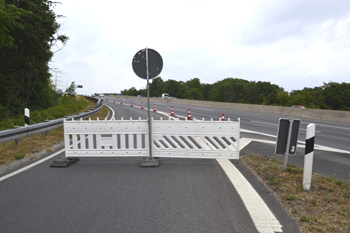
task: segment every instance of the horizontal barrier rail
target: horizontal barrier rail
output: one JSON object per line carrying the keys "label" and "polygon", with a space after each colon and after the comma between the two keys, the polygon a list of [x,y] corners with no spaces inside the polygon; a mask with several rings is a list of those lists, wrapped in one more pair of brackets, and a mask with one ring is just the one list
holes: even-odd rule
{"label": "horizontal barrier rail", "polygon": [[43,132],[49,131],[49,130],[63,126],[63,123],[66,118],[68,120],[73,119],[86,118],[91,116],[99,112],[103,105],[103,102],[99,101],[94,108],[91,109],[82,113],[79,113],[75,115],[69,116],[62,118],[51,120],[44,122],[27,126],[19,127],[17,127],[13,129],[1,130],[0,133],[0,143],[6,142],[8,141],[15,140],[32,135]]}
{"label": "horizontal barrier rail", "polygon": [[[153,156],[160,157],[195,158],[218,158],[239,159],[239,151],[240,121],[197,121],[163,120],[151,120],[152,127],[153,149]],[[84,121],[64,120],[65,146],[66,158],[81,157],[107,157],[130,156],[148,156],[149,152],[148,129],[148,120],[120,120]]]}

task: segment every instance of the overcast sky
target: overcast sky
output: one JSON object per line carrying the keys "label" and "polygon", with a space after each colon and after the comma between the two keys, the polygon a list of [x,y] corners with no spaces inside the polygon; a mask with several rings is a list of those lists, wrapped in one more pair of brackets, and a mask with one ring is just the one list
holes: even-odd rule
{"label": "overcast sky", "polygon": [[65,90],[73,80],[78,85],[83,85],[83,89],[77,89],[78,94],[84,94],[116,92],[133,87],[137,89],[145,88],[147,81],[135,75],[132,69],[132,59],[136,52],[147,47],[156,50],[162,56],[164,65],[160,76],[164,80],[188,81],[193,78],[199,78],[201,82],[211,84],[229,77],[244,79],[250,81],[267,81],[282,87],[287,91],[300,90],[306,87],[322,86],[324,82],[350,82],[350,0],[294,0],[290,1],[274,0],[179,0],[175,1],[157,0],[131,0],[125,1],[101,0],[97,1],[87,0],[59,0],[62,4],[55,7],[56,14],[67,17],[59,20],[61,27],[60,33],[68,35],[70,39],[64,49],[56,53],[52,60],[51,67],[59,69],[63,72],[52,77],[57,80],[58,88]]}

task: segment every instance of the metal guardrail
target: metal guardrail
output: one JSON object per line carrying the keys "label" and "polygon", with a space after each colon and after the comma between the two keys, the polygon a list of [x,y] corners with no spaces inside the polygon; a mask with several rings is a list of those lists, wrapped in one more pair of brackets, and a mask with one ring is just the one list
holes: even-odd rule
{"label": "metal guardrail", "polygon": [[[52,129],[57,128],[63,126],[64,119],[68,120],[75,119],[86,118],[91,116],[97,113],[102,108],[103,104],[103,102],[98,100],[97,102],[95,107],[82,113],[80,113],[73,115],[48,121],[35,124],[27,126],[19,127],[17,127],[13,129],[1,130],[0,133],[0,143],[1,143],[13,140],[18,140],[18,139],[32,135],[43,132],[46,132]],[[85,97],[93,101],[97,101],[97,99],[96,99],[89,97]]]}

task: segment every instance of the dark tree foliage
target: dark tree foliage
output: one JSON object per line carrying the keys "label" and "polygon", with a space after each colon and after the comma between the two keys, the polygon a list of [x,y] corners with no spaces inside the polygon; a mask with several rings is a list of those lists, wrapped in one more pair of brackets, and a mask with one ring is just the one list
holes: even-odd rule
{"label": "dark tree foliage", "polygon": [[23,113],[23,108],[27,107],[31,109],[40,109],[49,107],[57,103],[57,96],[52,85],[49,65],[48,65],[53,55],[51,48],[59,42],[64,45],[68,40],[67,36],[57,34],[60,26],[55,20],[61,16],[56,15],[53,10],[56,2],[44,0],[0,0],[0,10],[6,12],[10,16],[4,21],[0,21],[0,28],[5,36],[1,38],[0,55],[0,104],[5,111],[11,116]]}
{"label": "dark tree foliage", "polygon": [[[164,81],[158,76],[150,85],[151,97],[161,97],[162,93],[167,93],[172,97],[183,99],[191,99],[212,101],[240,103],[270,105],[283,106],[302,105],[308,108],[340,110],[350,110],[350,83],[335,83],[333,82],[325,83],[322,87],[308,88],[301,90],[296,90],[289,93],[279,86],[269,82],[251,81],[235,78],[227,78],[212,84],[201,84],[199,78],[194,78],[186,82],[171,80]],[[137,90],[134,88],[120,92],[124,95],[146,95],[140,93],[146,93],[146,89]]]}

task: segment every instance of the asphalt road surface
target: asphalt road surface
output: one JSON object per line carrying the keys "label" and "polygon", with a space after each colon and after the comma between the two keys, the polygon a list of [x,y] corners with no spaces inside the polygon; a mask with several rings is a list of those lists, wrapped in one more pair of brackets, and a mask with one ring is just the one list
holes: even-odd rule
{"label": "asphalt road surface", "polygon": [[[302,168],[304,165],[306,126],[311,123],[316,124],[314,160],[313,171],[321,175],[332,176],[350,182],[350,124],[299,118],[301,122],[299,131],[297,151],[295,155],[290,155],[288,159],[288,163],[297,165]],[[252,153],[275,157],[283,162],[285,155],[275,155],[275,145],[279,119],[287,116],[272,115],[221,109],[209,108],[185,105],[176,105],[167,103],[151,102],[151,108],[155,103],[158,112],[162,112],[164,117],[169,117],[172,107],[174,107],[175,116],[186,117],[190,108],[192,117],[202,120],[202,119],[209,120],[212,118],[217,121],[224,112],[225,119],[235,119],[239,118],[241,122],[241,137],[251,139],[251,143],[246,148],[241,151],[241,155]],[[113,106],[115,100],[117,106],[122,99],[125,105],[130,106],[131,99],[111,98],[108,103]],[[133,101],[135,108],[140,107],[142,102],[140,101]],[[145,104],[147,99],[145,97]]]}
{"label": "asphalt road surface", "polygon": [[[50,165],[54,160],[64,156],[64,151],[59,149],[35,164],[29,162],[18,166],[1,170],[0,185],[0,232],[282,232],[299,232],[298,227],[294,220],[289,218],[274,197],[240,161],[222,161],[211,159],[185,159],[161,158],[160,166],[152,168],[140,168],[141,158],[81,158],[79,162],[67,168],[51,168]],[[245,113],[225,110],[225,118],[240,118],[242,131],[241,136],[252,140],[240,153],[253,153],[270,154],[274,146],[264,141],[273,141],[278,127],[268,124],[276,124],[275,120],[278,116],[259,115],[250,114],[246,118]],[[140,109],[141,103],[134,102],[135,108],[109,100],[106,104],[111,107],[113,113],[108,117],[121,118],[147,118],[147,111]],[[192,116],[205,119],[220,118],[223,110],[180,106],[175,106],[175,114],[183,119],[187,116],[188,108],[191,108]],[[331,156],[324,156],[329,166],[339,164],[338,170],[343,169],[348,161],[348,154],[342,151],[349,151],[348,147],[334,145],[326,139],[315,139],[317,143],[324,141],[324,146],[342,150]],[[267,207],[252,211],[245,198],[255,192]],[[158,111],[150,113],[156,120],[169,114],[172,106],[156,102]],[[275,219],[265,222],[265,229],[255,216],[266,212],[270,211]],[[322,122],[327,128],[340,127],[341,131],[349,126]],[[333,160],[336,156],[343,158],[345,165]],[[315,166],[323,161],[315,159]],[[293,162],[298,155],[289,159]],[[247,195],[241,195],[248,190]]]}

